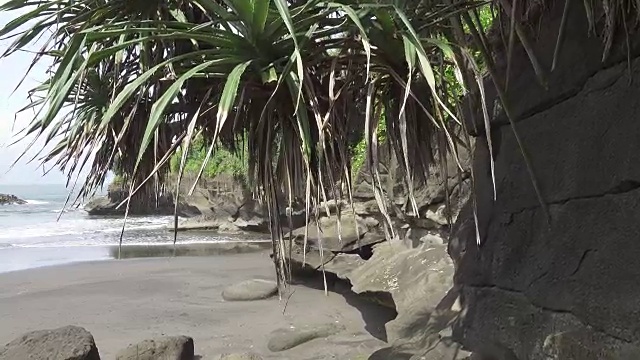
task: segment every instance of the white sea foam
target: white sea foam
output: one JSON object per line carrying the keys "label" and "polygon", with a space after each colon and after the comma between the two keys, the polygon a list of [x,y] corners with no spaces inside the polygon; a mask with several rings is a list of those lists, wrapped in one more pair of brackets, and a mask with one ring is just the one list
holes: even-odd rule
{"label": "white sea foam", "polygon": [[[66,194],[59,196],[38,195],[41,197],[27,195],[24,197],[37,200],[27,200],[30,205],[24,206],[0,208],[0,253],[8,254],[16,248],[42,248],[46,254],[47,249],[72,247],[76,248],[83,247],[90,248],[110,246],[117,246],[120,240],[120,234],[125,220],[121,217],[89,217],[83,209],[71,206],[67,207],[58,221],[58,215],[64,205]],[[165,246],[173,244],[173,232],[167,230],[167,225],[173,220],[173,216],[136,216],[127,218],[125,231],[122,240],[124,245]],[[178,244],[189,244],[231,242],[241,240],[240,238],[193,232],[178,234]],[[0,272],[2,267],[0,263]]]}
{"label": "white sea foam", "polygon": [[[73,235],[79,235],[91,237],[97,237],[90,235],[118,233],[122,230],[123,223],[123,219],[117,218],[94,219],[90,218],[65,218],[64,215],[60,221],[55,220],[56,216],[52,214],[53,218],[38,224],[32,224],[17,226],[10,226],[4,229],[0,234],[0,239],[9,239],[17,241],[33,238],[43,238],[56,236]],[[126,231],[133,230],[145,230],[162,229],[168,222],[168,217],[144,217],[140,218],[132,218],[128,220],[125,229]]]}
{"label": "white sea foam", "polygon": [[[8,247],[19,248],[57,248],[61,247],[64,248],[69,247],[71,248],[88,247],[118,246],[119,242],[105,242],[101,243],[77,241],[59,241],[61,242],[49,243],[30,243],[9,245]],[[177,245],[211,244],[214,243],[229,243],[238,242],[238,240],[228,239],[214,239],[206,241],[201,239],[183,240],[178,239]],[[123,242],[123,246],[173,246],[173,241],[163,241],[161,242]],[[259,243],[266,242],[270,242],[270,240],[251,240],[251,242]]]}
{"label": "white sea foam", "polygon": [[35,200],[25,200],[28,205],[42,205],[50,203],[46,201]]}
{"label": "white sea foam", "polygon": [[69,209],[58,209],[54,210],[50,210],[51,213],[59,213],[61,212],[66,213],[70,211]]}

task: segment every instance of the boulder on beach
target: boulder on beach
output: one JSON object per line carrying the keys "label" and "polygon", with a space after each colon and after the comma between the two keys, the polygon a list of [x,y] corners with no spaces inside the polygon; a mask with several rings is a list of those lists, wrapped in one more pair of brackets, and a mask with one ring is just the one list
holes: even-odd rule
{"label": "boulder on beach", "polygon": [[27,203],[25,200],[21,199],[14,195],[6,194],[0,194],[0,205],[12,205],[16,204],[18,205],[22,205]]}
{"label": "boulder on beach", "polygon": [[0,349],[0,360],[35,359],[60,360],[99,360],[100,358],[98,350],[93,337],[87,330],[81,327],[73,326],[67,326],[50,330],[41,330],[29,332],[12,341]]}
{"label": "boulder on beach", "polygon": [[[128,198],[128,193],[123,191],[110,191],[107,196],[94,197],[84,206],[84,210],[90,215],[95,216],[121,216],[125,214],[126,206],[119,206]],[[173,215],[175,211],[174,199],[172,194],[168,193],[158,197],[158,202],[148,201],[132,200],[129,210],[129,215]],[[193,216],[199,213],[198,209],[183,202],[178,203],[177,213],[181,216]]]}
{"label": "boulder on beach", "polygon": [[317,223],[315,222],[310,223],[308,227],[301,226],[290,233],[295,238],[298,243],[302,244],[306,233],[307,233],[307,246],[319,249],[321,246],[323,250],[337,252],[349,252],[358,250],[359,248],[381,242],[385,240],[384,235],[380,233],[371,232],[369,228],[375,228],[379,225],[378,221],[372,218],[366,218],[354,217],[353,213],[344,212],[339,219],[337,215],[320,218]]}
{"label": "boulder on beach", "polygon": [[222,295],[223,299],[227,301],[248,301],[265,299],[275,295],[277,292],[277,284],[273,281],[261,279],[251,279],[253,280],[248,280],[229,286],[223,290]]}
{"label": "boulder on beach", "polygon": [[338,333],[345,329],[345,325],[334,323],[328,323],[319,325],[284,328],[273,331],[267,345],[269,350],[273,352],[278,352],[290,349],[315,339],[325,338]]}
{"label": "boulder on beach", "polygon": [[168,336],[148,339],[136,344],[129,345],[126,349],[121,350],[116,356],[116,360],[194,360],[194,343],[192,337],[182,336]]}

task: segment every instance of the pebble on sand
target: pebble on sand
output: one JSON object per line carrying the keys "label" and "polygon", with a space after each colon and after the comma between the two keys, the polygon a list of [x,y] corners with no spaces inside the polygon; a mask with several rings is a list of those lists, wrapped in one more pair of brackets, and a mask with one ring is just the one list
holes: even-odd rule
{"label": "pebble on sand", "polygon": [[122,350],[116,355],[116,360],[194,360],[194,342],[191,337],[183,336],[167,336],[144,340],[137,344],[133,344]]}
{"label": "pebble on sand", "polygon": [[259,279],[251,279],[253,280],[248,280],[229,286],[223,290],[222,295],[223,299],[227,301],[248,301],[265,299],[274,296],[277,292],[277,285],[274,281]]}
{"label": "pebble on sand", "polygon": [[319,325],[285,328],[275,330],[271,333],[271,337],[268,342],[268,349],[273,352],[277,352],[287,350],[315,339],[327,337],[338,333],[344,330],[345,326],[341,324],[331,323]]}

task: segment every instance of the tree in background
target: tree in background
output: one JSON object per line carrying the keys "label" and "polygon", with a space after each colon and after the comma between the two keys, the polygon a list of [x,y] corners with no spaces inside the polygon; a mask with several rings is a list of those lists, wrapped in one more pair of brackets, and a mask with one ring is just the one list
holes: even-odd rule
{"label": "tree in background", "polygon": [[[202,176],[210,179],[220,174],[230,175],[235,179],[241,182],[246,182],[247,166],[246,150],[237,150],[233,152],[224,147],[220,147],[207,159],[208,150],[210,146],[203,137],[200,135],[193,138],[184,165],[183,172],[195,175],[202,171]],[[170,164],[171,173],[176,174],[180,172],[183,150],[178,150],[171,159]]]}

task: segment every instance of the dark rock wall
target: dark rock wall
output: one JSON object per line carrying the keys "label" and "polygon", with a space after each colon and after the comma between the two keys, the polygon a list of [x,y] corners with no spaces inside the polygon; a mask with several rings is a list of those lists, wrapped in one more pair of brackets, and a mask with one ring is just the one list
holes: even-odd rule
{"label": "dark rock wall", "polygon": [[[476,246],[475,231],[466,230],[452,238],[449,251],[456,264],[455,283],[461,286],[464,315],[457,323],[455,338],[476,353],[498,359],[635,359],[640,357],[640,274],[640,168],[637,163],[640,158],[640,59],[635,58],[637,37],[631,37],[631,51],[615,47],[607,62],[602,62],[602,38],[589,37],[582,3],[572,2],[577,8],[570,12],[564,49],[557,69],[549,75],[549,91],[535,84],[532,71],[521,49],[514,58],[514,69],[518,69],[509,92],[508,101],[517,117],[517,127],[549,210],[549,220],[538,202],[520,150],[502,112],[493,119],[491,130],[497,144],[494,149],[497,199],[494,203],[486,139],[478,137],[473,168],[476,179],[481,247]],[[549,15],[543,20],[535,51],[546,68],[550,68],[563,2],[557,2]],[[471,211],[457,220],[468,225]]]}

